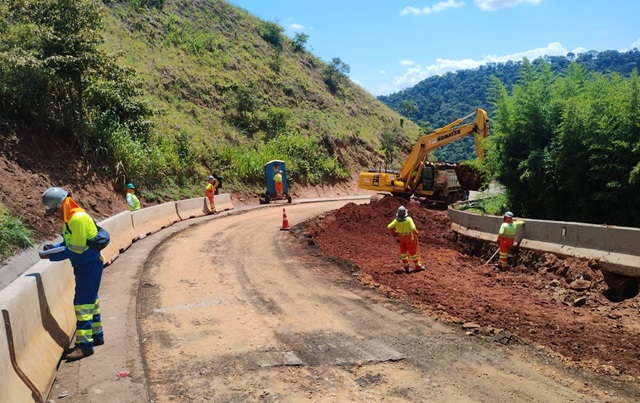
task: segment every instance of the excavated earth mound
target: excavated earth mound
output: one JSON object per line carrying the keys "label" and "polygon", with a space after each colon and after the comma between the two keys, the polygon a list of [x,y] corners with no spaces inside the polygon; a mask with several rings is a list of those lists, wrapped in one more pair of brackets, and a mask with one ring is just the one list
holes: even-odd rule
{"label": "excavated earth mound", "polygon": [[454,168],[460,184],[463,190],[469,190],[476,191],[480,190],[485,180],[482,176],[473,171],[473,169],[467,165],[461,164],[457,164]]}
{"label": "excavated earth mound", "polygon": [[[565,360],[600,373],[640,378],[640,297],[636,296],[615,303],[606,298],[607,287],[597,262],[571,258],[563,259],[553,255],[520,250],[515,268],[504,273],[485,261],[496,251],[496,245],[486,244],[457,236],[452,230],[446,211],[428,210],[400,198],[386,197],[379,201],[361,205],[351,203],[338,210],[303,223],[295,230],[313,248],[318,248],[325,257],[341,262],[344,267],[357,273],[362,284],[377,289],[391,297],[403,299],[425,310],[430,316],[459,325],[477,335],[491,338],[500,343],[522,342],[546,348]],[[427,270],[405,274],[401,269],[398,244],[386,228],[400,205],[405,205],[418,228],[421,253]]]}

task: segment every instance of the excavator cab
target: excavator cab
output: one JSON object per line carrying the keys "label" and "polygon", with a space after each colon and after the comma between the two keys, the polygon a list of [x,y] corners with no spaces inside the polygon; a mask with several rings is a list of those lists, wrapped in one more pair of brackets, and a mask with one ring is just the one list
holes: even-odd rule
{"label": "excavator cab", "polygon": [[428,191],[433,191],[435,184],[436,170],[435,166],[431,165],[432,164],[428,164],[423,167],[421,178],[423,190]]}

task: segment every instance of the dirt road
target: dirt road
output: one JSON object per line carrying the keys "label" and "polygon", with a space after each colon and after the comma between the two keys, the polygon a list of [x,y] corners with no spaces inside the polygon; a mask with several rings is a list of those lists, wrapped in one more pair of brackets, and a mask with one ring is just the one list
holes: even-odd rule
{"label": "dirt road", "polygon": [[[489,340],[470,336],[460,329],[430,318],[423,313],[376,290],[363,287],[348,270],[342,271],[320,256],[310,256],[307,249],[292,240],[291,232],[281,231],[282,208],[266,208],[204,222],[176,234],[152,252],[144,266],[137,303],[138,328],[146,377],[151,399],[155,402],[296,402],[303,401],[326,402],[477,402],[488,401],[537,402],[569,402],[634,401],[626,396],[609,394],[607,380],[583,375],[538,350],[522,345],[504,346]],[[345,202],[286,205],[287,219],[292,226],[311,217],[342,206]]]}

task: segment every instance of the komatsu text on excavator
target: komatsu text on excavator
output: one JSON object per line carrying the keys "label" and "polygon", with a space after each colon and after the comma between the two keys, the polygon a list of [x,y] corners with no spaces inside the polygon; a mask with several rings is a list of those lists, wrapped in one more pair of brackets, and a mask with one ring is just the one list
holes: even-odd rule
{"label": "komatsu text on excavator", "polygon": [[[395,196],[406,198],[417,197],[422,203],[433,202],[451,204],[462,199],[464,195],[457,177],[455,170],[426,161],[428,154],[438,148],[473,134],[477,153],[479,161],[484,159],[484,148],[480,140],[489,136],[489,123],[487,114],[485,110],[478,108],[475,112],[421,137],[417,142],[403,164],[400,171],[380,170],[371,170],[359,173],[358,188],[383,192],[388,192]],[[475,115],[474,123],[462,123]]]}

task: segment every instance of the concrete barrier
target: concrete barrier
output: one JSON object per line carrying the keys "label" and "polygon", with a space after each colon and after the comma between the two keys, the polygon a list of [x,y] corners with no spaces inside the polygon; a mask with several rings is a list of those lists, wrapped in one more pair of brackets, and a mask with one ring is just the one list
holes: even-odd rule
{"label": "concrete barrier", "polygon": [[[10,361],[13,371],[24,385],[17,384],[14,376],[0,377],[0,391],[19,394],[26,393],[23,385],[27,386],[28,394],[11,401],[42,401],[47,395],[55,378],[57,365],[63,352],[69,345],[75,331],[75,316],[73,305],[74,276],[69,262],[54,262],[42,261],[30,269],[28,273],[18,279],[0,292],[0,302],[7,341],[12,341],[8,344]],[[1,372],[9,372],[6,368]]]}
{"label": "concrete barrier", "polygon": [[208,199],[205,197],[200,197],[198,198],[183,200],[175,202],[176,204],[177,213],[181,220],[204,216],[212,213]]}
{"label": "concrete barrier", "polygon": [[[40,260],[20,277],[0,291],[0,308],[3,324],[0,329],[0,401],[17,402],[45,401],[55,379],[58,363],[65,349],[70,345],[75,333],[76,321],[73,303],[75,282],[72,268],[69,261],[55,262]],[[106,265],[114,260],[136,240],[167,227],[180,220],[201,216],[211,213],[208,200],[204,197],[152,206],[133,212],[126,211],[97,223],[110,233],[111,242],[102,252]],[[217,211],[233,209],[229,193],[215,196]]]}
{"label": "concrete barrier", "polygon": [[219,212],[233,209],[235,207],[234,206],[231,201],[230,194],[220,194],[215,196],[214,200],[215,204],[215,208],[217,212]]}
{"label": "concrete barrier", "polygon": [[172,225],[172,224],[181,220],[176,210],[176,202],[169,202],[158,205],[149,207],[131,212],[132,223],[135,231],[139,238],[143,238],[150,234]]}
{"label": "concrete barrier", "polygon": [[119,255],[121,253],[129,247],[139,238],[138,233],[135,231],[132,220],[132,213],[128,211],[124,211],[97,223],[102,227],[109,232],[111,240],[108,246],[101,251],[105,265],[108,265],[116,259]]}
{"label": "concrete barrier", "polygon": [[[36,396],[32,396],[32,392],[27,385],[16,372],[13,366],[13,356],[10,352],[9,340],[7,333],[3,317],[0,318],[3,321],[0,327],[0,388],[3,401],[12,402],[23,402],[38,401]],[[33,387],[37,390],[39,388]]]}
{"label": "concrete barrier", "polygon": [[[517,238],[521,238],[520,247],[528,249],[553,253],[563,256],[569,256],[586,259],[598,259],[602,267],[607,271],[631,277],[640,277],[640,229],[632,228],[581,223],[526,219],[526,225],[520,229]],[[449,208],[449,216],[452,221],[452,229],[460,234],[491,242],[496,242],[502,218],[497,216],[482,215]]]}

